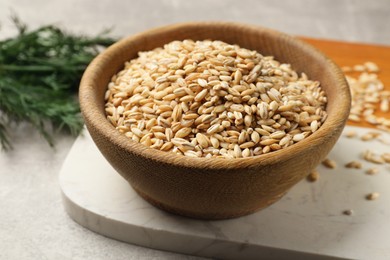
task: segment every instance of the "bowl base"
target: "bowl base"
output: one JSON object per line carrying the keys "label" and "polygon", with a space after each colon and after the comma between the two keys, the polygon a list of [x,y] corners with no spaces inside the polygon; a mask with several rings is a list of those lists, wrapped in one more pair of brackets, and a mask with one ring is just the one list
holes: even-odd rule
{"label": "bowl base", "polygon": [[136,188],[130,185],[139,196],[152,205],[160,209],[173,214],[182,216],[196,219],[209,220],[219,220],[236,218],[248,215],[254,213],[263,209],[267,207],[281,199],[287,192],[284,192],[275,196],[266,202],[259,206],[259,207],[243,211],[232,212],[228,213],[224,213],[214,212],[211,210],[208,212],[204,212],[194,211],[182,209],[168,205],[160,201],[158,201]]}

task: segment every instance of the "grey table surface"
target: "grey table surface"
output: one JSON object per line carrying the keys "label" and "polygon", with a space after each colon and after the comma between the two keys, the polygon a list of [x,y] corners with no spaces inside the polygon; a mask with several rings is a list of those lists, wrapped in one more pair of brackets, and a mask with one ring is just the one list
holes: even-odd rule
{"label": "grey table surface", "polygon": [[[14,35],[16,31],[9,19],[12,12],[17,13],[31,28],[50,23],[55,23],[71,32],[87,34],[93,34],[112,26],[112,35],[119,37],[130,35],[154,27],[184,21],[215,20],[235,21],[265,26],[292,34],[313,37],[390,45],[390,0],[359,1],[355,0],[293,0],[280,1],[270,0],[211,1],[201,0],[191,1],[169,0],[154,1],[150,0],[135,1],[103,0],[98,1],[88,0],[49,1],[45,0],[0,0],[0,39]],[[56,149],[50,148],[34,129],[29,125],[12,126],[11,136],[13,140],[14,150],[7,152],[0,152],[0,259],[162,259],[198,259],[197,257],[187,256],[145,248],[116,241],[96,234],[79,226],[68,217],[63,209],[58,181],[58,173],[65,158],[75,139],[63,134],[56,134]]]}

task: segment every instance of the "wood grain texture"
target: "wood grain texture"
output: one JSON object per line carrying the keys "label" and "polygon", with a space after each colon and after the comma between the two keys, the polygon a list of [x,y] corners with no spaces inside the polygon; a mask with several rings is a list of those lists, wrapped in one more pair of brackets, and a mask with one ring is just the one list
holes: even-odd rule
{"label": "wood grain texture", "polygon": [[[390,90],[390,46],[377,45],[373,45],[326,40],[323,40],[300,37],[300,38],[322,51],[338,64],[340,67],[345,66],[353,66],[358,64],[362,64],[367,61],[374,61],[381,69],[378,75],[380,80],[384,82],[385,89]],[[350,121],[346,122],[349,125],[368,127],[374,128],[374,126],[363,121],[358,123]],[[377,110],[376,115],[390,119],[390,113],[385,113]],[[359,73],[350,73],[350,75],[355,77],[359,75]]]}
{"label": "wood grain texture", "polygon": [[[277,200],[295,184],[307,175],[329,152],[341,133],[349,113],[350,103],[350,93],[343,74],[333,62],[313,47],[293,37],[265,28],[234,23],[208,22],[206,23],[190,23],[173,25],[151,30],[123,39],[109,48],[95,59],[86,70],[80,85],[80,103],[85,122],[92,137],[98,148],[110,163],[134,188],[143,197],[152,204],[175,213],[197,218],[218,219],[235,217],[251,213],[267,206]],[[328,97],[328,118],[318,131],[302,141],[287,148],[260,156],[228,160],[217,158],[192,158],[156,150],[130,140],[114,128],[106,118],[104,110],[104,94],[111,77],[123,67],[124,62],[133,58],[142,50],[150,50],[172,41],[185,39],[201,40],[206,39],[216,39],[258,51],[263,54],[275,56],[277,60],[290,63],[297,71],[304,71],[313,79],[319,80]]]}

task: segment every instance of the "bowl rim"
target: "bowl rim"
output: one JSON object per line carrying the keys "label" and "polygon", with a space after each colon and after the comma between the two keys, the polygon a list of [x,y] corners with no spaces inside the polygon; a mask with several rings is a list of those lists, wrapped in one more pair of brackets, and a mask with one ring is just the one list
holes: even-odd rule
{"label": "bowl rim", "polygon": [[[285,160],[289,160],[298,153],[302,152],[310,146],[315,147],[331,140],[332,134],[336,127],[343,128],[348,117],[351,101],[350,90],[343,73],[339,67],[328,57],[323,53],[311,45],[288,34],[271,29],[256,25],[252,25],[235,22],[229,22],[211,21],[207,22],[191,22],[177,23],[147,30],[124,38],[118,41],[99,54],[89,65],[86,69],[80,83],[79,93],[80,107],[88,129],[89,125],[101,135],[107,137],[110,142],[129,153],[163,164],[168,164],[180,167],[205,170],[206,169],[234,169],[267,166]],[[332,113],[325,121],[317,131],[301,141],[283,149],[256,156],[241,158],[228,159],[224,158],[199,158],[180,155],[151,148],[130,139],[115,129],[107,119],[102,111],[97,108],[95,102],[91,102],[99,71],[103,69],[110,57],[136,40],[155,33],[163,33],[192,28],[195,26],[212,27],[225,26],[229,26],[238,30],[246,29],[255,30],[289,40],[306,52],[327,63],[326,65],[338,83],[338,87],[339,93],[334,97],[339,106],[336,112]]]}

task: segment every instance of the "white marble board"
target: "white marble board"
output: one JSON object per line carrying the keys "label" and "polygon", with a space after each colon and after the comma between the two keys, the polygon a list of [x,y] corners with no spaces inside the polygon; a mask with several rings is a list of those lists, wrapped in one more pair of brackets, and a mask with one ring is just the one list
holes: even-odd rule
{"label": "white marble board", "polygon": [[[319,165],[320,179],[313,183],[303,180],[278,202],[263,210],[248,216],[222,221],[207,221],[191,219],[170,214],[155,208],[140,198],[130,186],[109,164],[100,153],[86,130],[76,141],[67,158],[60,173],[60,181],[65,209],[72,219],[83,226],[105,236],[130,243],[152,248],[194,255],[224,259],[386,259],[390,259],[390,164],[376,165],[361,160],[362,154],[368,148],[377,153],[390,152],[390,144],[377,141],[364,142],[357,138],[341,137],[328,157],[337,161],[338,167],[333,170]],[[348,169],[343,166],[348,162],[359,158],[363,163],[363,169]],[[360,135],[374,130],[370,129],[347,126],[344,131],[356,131]],[[379,192],[381,197],[374,201],[365,200],[366,193]],[[364,171],[371,167],[378,167],[381,171],[374,176],[367,175]],[[355,211],[352,216],[343,215],[343,211],[349,209]],[[390,134],[382,132],[382,137],[390,143]]]}

